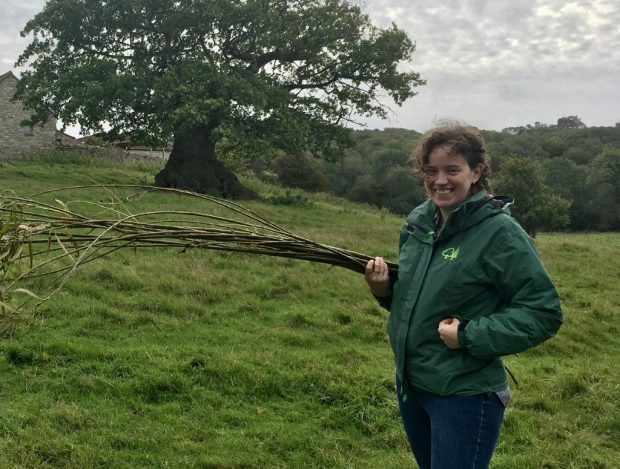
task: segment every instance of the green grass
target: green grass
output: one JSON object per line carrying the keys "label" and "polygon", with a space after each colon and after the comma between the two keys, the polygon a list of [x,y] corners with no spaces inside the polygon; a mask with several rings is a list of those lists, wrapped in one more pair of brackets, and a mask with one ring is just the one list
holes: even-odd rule
{"label": "green grass", "polygon": [[[43,324],[20,339],[0,341],[0,467],[98,468],[177,467],[236,468],[270,467],[381,468],[415,467],[402,430],[393,391],[393,363],[385,332],[386,313],[375,304],[359,274],[318,264],[268,257],[197,251],[152,250],[119,252],[80,268],[57,296],[43,306]],[[506,361],[519,380],[494,460],[493,468],[615,468],[620,457],[620,382],[615,361],[620,351],[617,322],[620,305],[620,233],[610,234],[540,234],[536,241],[562,296],[566,321],[557,339]],[[274,222],[315,241],[395,259],[400,217],[328,196],[287,192],[247,179],[269,202],[253,202],[246,205]],[[26,161],[0,162],[0,187],[26,194],[53,187],[89,183],[148,183],[159,167],[114,163],[68,155],[48,155]],[[154,197],[153,207],[178,207],[181,198]],[[198,200],[183,209],[201,210]]]}

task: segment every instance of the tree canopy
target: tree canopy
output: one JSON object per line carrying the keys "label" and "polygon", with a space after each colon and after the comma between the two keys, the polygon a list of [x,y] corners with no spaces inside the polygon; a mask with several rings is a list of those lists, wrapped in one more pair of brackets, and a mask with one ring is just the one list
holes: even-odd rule
{"label": "tree canopy", "polygon": [[565,129],[578,129],[585,128],[586,126],[581,119],[577,116],[572,115],[574,116],[570,116],[559,118],[557,122],[557,127]]}
{"label": "tree canopy", "polygon": [[19,83],[18,94],[34,112],[32,123],[43,121],[52,113],[66,124],[79,124],[84,131],[102,132],[111,138],[123,133],[145,143],[160,143],[174,137],[173,151],[167,166],[157,179],[160,184],[202,190],[212,187],[219,191],[234,192],[215,158],[215,144],[225,136],[229,147],[275,147],[290,152],[308,149],[322,155],[346,143],[348,133],[341,125],[361,114],[385,116],[388,108],[377,99],[385,93],[398,105],[416,94],[414,88],[425,83],[416,72],[399,70],[399,65],[411,60],[415,45],[395,24],[386,29],[376,28],[358,6],[347,0],[136,0],[49,0],[42,11],[27,24],[22,34],[35,36],[17,62],[21,65],[32,62]]}
{"label": "tree canopy", "polygon": [[545,183],[543,167],[538,161],[522,157],[506,158],[502,163],[499,175],[494,179],[493,183],[498,192],[502,194],[508,194],[514,197],[516,201],[510,210],[513,215],[530,235],[534,236],[538,230],[555,230],[565,227],[570,221],[568,212],[571,202],[564,199],[555,193]]}

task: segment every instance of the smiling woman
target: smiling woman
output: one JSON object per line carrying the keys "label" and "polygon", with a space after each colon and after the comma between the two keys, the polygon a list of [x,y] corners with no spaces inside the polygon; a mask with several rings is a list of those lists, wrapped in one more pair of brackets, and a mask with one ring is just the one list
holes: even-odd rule
{"label": "smiling woman", "polygon": [[526,350],[555,335],[562,322],[559,298],[532,241],[507,211],[512,202],[510,198],[491,195],[488,179],[488,161],[483,140],[476,129],[459,125],[451,125],[432,130],[424,136],[415,156],[417,168],[424,173],[424,185],[429,198],[408,216],[400,237],[399,269],[396,281],[390,282],[387,263],[379,257],[369,261],[366,267],[366,280],[381,305],[390,311],[388,331],[396,363],[396,384],[401,415],[410,446],[421,469],[483,469],[488,467],[498,438],[505,408],[512,397],[501,357]]}

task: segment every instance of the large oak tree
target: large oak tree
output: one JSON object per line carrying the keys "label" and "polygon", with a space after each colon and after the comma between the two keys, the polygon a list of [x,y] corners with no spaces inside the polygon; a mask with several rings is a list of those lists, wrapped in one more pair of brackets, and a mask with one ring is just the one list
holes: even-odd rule
{"label": "large oak tree", "polygon": [[156,144],[173,139],[173,150],[165,167],[154,179],[157,185],[216,192],[230,197],[249,194],[216,157],[216,144],[225,137],[227,147],[277,148],[287,151],[311,150],[316,154],[329,152],[344,142],[347,133],[342,125],[357,115],[386,115],[388,108],[378,99],[387,93],[398,106],[415,94],[415,87],[425,83],[416,72],[398,69],[411,58],[415,46],[403,31],[394,26],[384,29],[376,28],[356,4],[346,0],[49,0],[42,11],[26,25],[22,35],[33,34],[33,40],[17,61],[19,65],[32,64],[19,81],[18,95],[34,112],[32,123],[44,121],[51,112],[67,124],[79,124],[84,131],[104,133],[110,138],[125,133],[142,142]]}

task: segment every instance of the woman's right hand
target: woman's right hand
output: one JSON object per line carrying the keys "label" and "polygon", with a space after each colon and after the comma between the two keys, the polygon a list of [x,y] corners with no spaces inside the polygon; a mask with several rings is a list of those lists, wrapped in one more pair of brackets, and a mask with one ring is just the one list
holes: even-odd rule
{"label": "woman's right hand", "polygon": [[380,297],[385,297],[389,295],[389,271],[387,263],[380,257],[376,257],[376,258],[369,260],[365,269],[365,279],[368,284],[373,295]]}

